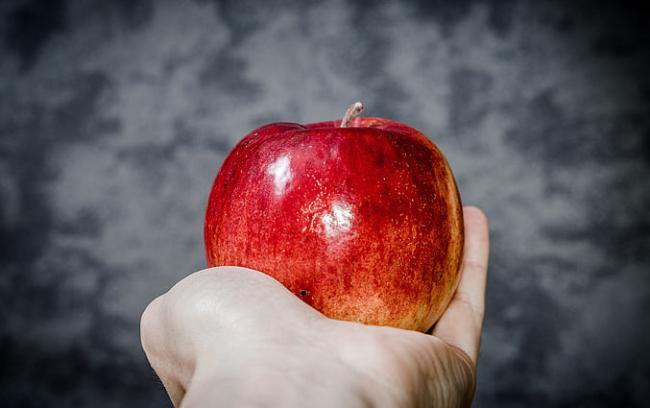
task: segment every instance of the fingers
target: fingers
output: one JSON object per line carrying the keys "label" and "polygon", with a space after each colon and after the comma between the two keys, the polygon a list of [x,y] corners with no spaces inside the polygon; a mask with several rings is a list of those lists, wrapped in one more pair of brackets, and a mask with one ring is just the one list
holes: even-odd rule
{"label": "fingers", "polygon": [[464,256],[460,282],[456,292],[449,306],[434,328],[433,334],[441,339],[465,352],[475,365],[478,357],[484,311],[489,245],[488,221],[483,212],[475,207],[464,207],[465,239]]}
{"label": "fingers", "polygon": [[166,336],[167,328],[164,323],[164,312],[161,305],[164,302],[163,295],[155,299],[147,306],[141,318],[140,330],[142,347],[152,367],[160,379],[174,406],[178,407],[185,393],[184,387],[176,376],[176,371],[174,365],[167,360],[166,355],[169,354]]}
{"label": "fingers", "polygon": [[158,375],[174,405],[178,407],[195,380],[197,373],[220,372],[216,364],[225,367],[238,367],[245,359],[250,364],[256,364],[256,358],[264,357],[265,350],[278,350],[291,349],[296,344],[314,344],[320,334],[311,329],[314,322],[324,320],[323,316],[287,290],[281,283],[267,275],[250,269],[237,267],[219,267],[208,269],[191,274],[179,282],[165,294],[151,302],[142,315],[141,324],[141,337],[143,348],[152,367]]}
{"label": "fingers", "polygon": [[[294,295],[279,282],[266,274],[246,268],[229,266],[212,268],[193,273],[179,282],[162,297],[164,302],[153,302],[143,318],[143,333],[162,333],[156,337],[150,334],[142,337],[146,349],[153,349],[145,344],[163,345],[167,347],[159,353],[182,367],[193,367],[199,357],[221,353],[228,348],[235,348],[244,342],[267,341],[286,336],[293,330],[300,330],[325,317]],[[154,310],[159,310],[159,330],[144,330],[154,325],[151,319],[144,318]]]}

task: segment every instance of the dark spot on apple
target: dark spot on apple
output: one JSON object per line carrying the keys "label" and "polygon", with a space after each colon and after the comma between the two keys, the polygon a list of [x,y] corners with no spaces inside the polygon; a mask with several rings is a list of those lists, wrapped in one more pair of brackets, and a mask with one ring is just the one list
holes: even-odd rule
{"label": "dark spot on apple", "polygon": [[310,291],[309,291],[305,289],[300,289],[298,292],[299,296],[304,297],[305,297],[310,295]]}

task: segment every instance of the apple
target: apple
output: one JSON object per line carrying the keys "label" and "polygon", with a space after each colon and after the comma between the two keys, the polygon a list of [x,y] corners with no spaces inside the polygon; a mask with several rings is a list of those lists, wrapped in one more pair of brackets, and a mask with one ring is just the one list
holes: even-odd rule
{"label": "apple", "polygon": [[349,108],[342,120],[310,124],[272,123],[256,129],[241,140],[226,158],[213,184],[207,207],[204,234],[208,266],[240,266],[258,270],[275,278],[297,296],[330,318],[423,331],[432,327],[449,303],[458,284],[464,240],[461,199],[451,170],[440,150],[422,133],[402,123],[377,117],[358,117],[363,105],[356,103]]}

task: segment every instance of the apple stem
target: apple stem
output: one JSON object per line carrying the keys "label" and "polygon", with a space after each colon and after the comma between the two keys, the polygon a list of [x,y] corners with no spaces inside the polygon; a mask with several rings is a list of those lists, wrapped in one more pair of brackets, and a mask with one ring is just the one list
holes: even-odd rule
{"label": "apple stem", "polygon": [[360,102],[355,102],[348,107],[341,121],[340,126],[342,128],[347,128],[350,123],[352,119],[360,114],[363,110],[363,104]]}

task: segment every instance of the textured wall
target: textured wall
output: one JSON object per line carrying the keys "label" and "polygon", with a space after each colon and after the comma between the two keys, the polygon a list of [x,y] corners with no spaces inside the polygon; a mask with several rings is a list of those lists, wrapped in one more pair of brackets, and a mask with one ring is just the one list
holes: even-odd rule
{"label": "textured wall", "polygon": [[398,119],[420,128],[439,144],[456,173],[464,201],[482,206],[491,218],[493,246],[489,281],[488,306],[476,406],[641,406],[649,398],[650,368],[650,193],[650,38],[643,28],[649,16],[631,7],[596,6],[594,2],[484,1],[424,1],[380,3],[340,1],[229,2],[34,0],[0,2],[0,392],[3,406],[40,407],[153,407],[168,404],[161,387],[148,367],[138,344],[138,318],[146,303],[188,273],[203,267],[202,216],[210,184],[225,154],[248,130],[268,121],[316,121],[338,117],[350,101],[364,100],[368,114]]}

